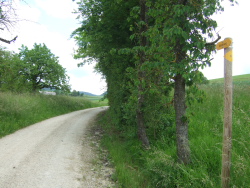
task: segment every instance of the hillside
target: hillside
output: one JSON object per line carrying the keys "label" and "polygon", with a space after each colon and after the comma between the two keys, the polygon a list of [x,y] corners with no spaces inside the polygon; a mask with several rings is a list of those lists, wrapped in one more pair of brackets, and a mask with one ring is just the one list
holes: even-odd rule
{"label": "hillside", "polygon": [[81,93],[79,94],[84,94],[86,97],[86,95],[89,96],[99,96],[94,94],[93,94],[89,92],[82,91],[78,91]]}
{"label": "hillside", "polygon": [[78,91],[82,94],[82,93],[86,96],[103,96],[107,93],[105,91],[104,93],[100,95],[96,95],[89,92],[82,91]]}
{"label": "hillside", "polygon": [[[245,75],[241,75],[233,76],[233,81],[234,83],[249,82],[250,84],[250,74],[243,74]],[[208,81],[213,84],[220,83],[224,83],[224,78],[217,78],[219,79],[214,79]]]}
{"label": "hillside", "polygon": [[105,103],[100,103],[97,99],[96,101],[92,100],[91,101],[86,98],[82,97],[74,97],[58,95],[57,96],[36,94],[19,94],[3,92],[0,92],[0,138],[6,135],[14,132],[19,129],[52,117],[67,113],[74,111],[100,106]]}

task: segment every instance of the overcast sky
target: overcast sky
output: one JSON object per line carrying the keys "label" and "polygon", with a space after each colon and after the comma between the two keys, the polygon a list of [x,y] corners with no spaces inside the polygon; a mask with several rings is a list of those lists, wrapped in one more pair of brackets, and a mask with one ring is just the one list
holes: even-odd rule
{"label": "overcast sky", "polygon": [[101,75],[94,72],[94,64],[78,68],[77,65],[79,61],[73,58],[74,49],[76,49],[75,41],[70,38],[72,32],[80,26],[76,19],[77,15],[71,13],[77,8],[76,3],[71,0],[24,0],[22,1],[16,0],[16,13],[21,21],[12,28],[11,33],[4,31],[0,31],[1,35],[8,39],[11,39],[18,35],[16,42],[9,45],[1,44],[8,47],[11,50],[18,52],[18,48],[23,44],[29,48],[33,48],[34,43],[44,43],[50,49],[52,53],[59,57],[59,62],[67,71],[67,73],[70,77],[70,82],[72,90],[83,91],[90,92],[94,94],[103,94],[106,90],[106,85],[105,80],[101,79]]}
{"label": "overcast sky", "polygon": [[[250,36],[249,38],[250,28],[249,23],[250,13],[249,9],[250,5],[250,0],[237,0],[240,5],[230,6],[230,3],[224,3],[225,10],[223,13],[215,15],[214,17],[217,21],[218,25],[217,31],[219,33],[223,40],[228,37],[233,38],[233,75],[250,74],[250,59],[249,57],[250,53],[249,48],[250,50]],[[224,50],[219,50],[214,57],[211,67],[207,67],[206,69],[202,71],[208,79],[218,78],[222,78],[224,75]]]}
{"label": "overcast sky", "polygon": [[[86,91],[95,94],[101,94],[106,91],[106,84],[99,74],[94,73],[94,64],[78,68],[77,64],[79,61],[72,59],[73,49],[76,49],[74,40],[70,38],[71,33],[80,26],[76,19],[76,15],[71,13],[77,8],[76,3],[71,0],[26,0],[21,2],[16,0],[17,13],[22,21],[21,21],[12,29],[10,34],[6,31],[0,31],[1,36],[5,36],[7,39],[11,39],[18,35],[18,40],[10,45],[1,45],[8,46],[10,50],[18,52],[18,48],[23,44],[31,49],[35,43],[45,43],[50,50],[57,56],[59,57],[60,64],[67,70],[67,73],[70,77],[71,88],[80,91]],[[225,11],[221,14],[214,16],[219,25],[217,31],[222,37],[222,39],[229,37],[233,38],[234,54],[233,71],[233,75],[248,74],[250,73],[250,61],[248,57],[249,51],[250,38],[248,35],[250,28],[249,23],[250,13],[249,9],[250,5],[250,1],[246,0],[238,0],[239,5],[231,7],[228,2],[225,6]],[[215,56],[211,67],[203,70],[203,72],[208,79],[219,78],[223,77],[224,61],[224,54],[222,49]]]}

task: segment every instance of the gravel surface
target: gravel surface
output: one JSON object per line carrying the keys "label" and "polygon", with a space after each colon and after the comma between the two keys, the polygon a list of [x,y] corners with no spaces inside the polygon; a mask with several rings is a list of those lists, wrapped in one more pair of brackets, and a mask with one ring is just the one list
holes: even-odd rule
{"label": "gravel surface", "polygon": [[[0,140],[0,188],[85,188],[92,188],[111,187],[112,183],[107,177],[107,173],[111,173],[109,167],[106,168],[101,165],[101,169],[94,167],[93,160],[98,160],[97,154],[94,151],[90,145],[90,140],[87,133],[87,128],[96,115],[100,112],[106,109],[106,107],[99,107],[75,112],[49,119],[33,125],[18,131],[1,139]],[[96,171],[107,172],[106,174],[98,173]]]}

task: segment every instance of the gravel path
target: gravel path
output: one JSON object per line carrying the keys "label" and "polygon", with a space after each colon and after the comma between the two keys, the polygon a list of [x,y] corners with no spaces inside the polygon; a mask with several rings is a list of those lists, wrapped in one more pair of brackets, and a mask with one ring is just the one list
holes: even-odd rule
{"label": "gravel path", "polygon": [[20,130],[15,133],[0,139],[0,188],[81,188],[79,187],[87,188],[108,187],[112,184],[105,177],[101,177],[100,173],[96,173],[93,169],[93,161],[96,157],[96,155],[89,143],[90,140],[86,133],[87,127],[96,115],[100,112],[106,109],[106,107],[99,107],[75,112],[49,119]]}

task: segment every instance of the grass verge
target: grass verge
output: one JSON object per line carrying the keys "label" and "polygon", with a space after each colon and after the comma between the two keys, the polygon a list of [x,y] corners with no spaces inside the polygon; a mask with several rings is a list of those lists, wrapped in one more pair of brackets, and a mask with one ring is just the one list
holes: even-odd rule
{"label": "grass verge", "polygon": [[146,188],[148,183],[146,176],[142,171],[141,168],[144,162],[141,160],[145,151],[141,150],[140,143],[134,138],[127,139],[129,138],[126,135],[118,130],[116,126],[111,123],[112,122],[109,115],[108,111],[103,113],[99,119],[99,124],[103,130],[103,135],[101,141],[101,146],[108,150],[109,155],[108,157],[111,162],[115,167],[115,172],[112,177],[113,181],[117,182],[117,187],[134,188]]}
{"label": "grass verge", "polygon": [[[191,188],[195,187],[200,188],[220,188],[221,158],[223,123],[223,103],[224,97],[222,81],[205,85],[200,88],[206,92],[206,98],[203,103],[195,103],[188,107],[189,127],[189,135],[192,159],[192,164],[185,166],[176,162],[176,148],[175,141],[171,142],[167,141],[173,132],[165,132],[165,137],[159,138],[157,142],[151,143],[151,149],[146,151],[141,148],[137,140],[136,133],[131,137],[131,131],[121,131],[117,125],[113,125],[108,112],[102,119],[100,123],[105,131],[105,134],[102,140],[102,145],[109,150],[110,157],[116,169],[115,178],[120,183],[120,187],[131,188],[145,188],[149,187],[160,188]],[[249,98],[250,88],[249,81],[239,76],[239,80],[236,79],[234,85],[233,108],[233,145],[232,156],[231,183],[230,187],[241,188],[249,187],[250,183],[250,160],[249,162],[250,152],[249,136],[250,130],[250,102]]]}
{"label": "grass verge", "polygon": [[94,103],[86,99],[78,97],[60,96],[56,96],[37,94],[15,94],[6,92],[0,92],[0,137],[10,134],[14,132],[19,129],[38,122],[52,117],[67,113],[78,110],[94,107],[101,106],[99,103]]}

